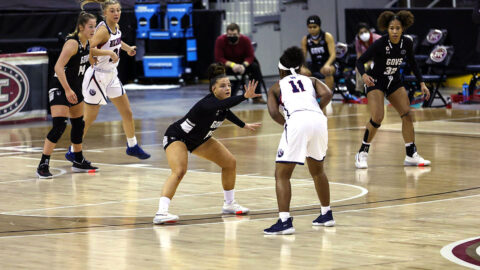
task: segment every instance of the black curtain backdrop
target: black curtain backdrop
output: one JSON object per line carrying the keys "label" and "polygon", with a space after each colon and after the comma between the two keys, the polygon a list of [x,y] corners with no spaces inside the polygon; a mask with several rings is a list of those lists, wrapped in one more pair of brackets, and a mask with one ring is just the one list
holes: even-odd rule
{"label": "black curtain backdrop", "polygon": [[[479,55],[475,51],[477,33],[477,29],[472,20],[472,9],[460,8],[437,8],[433,9],[409,9],[415,17],[415,23],[405,32],[408,34],[416,34],[419,38],[420,43],[431,28],[447,29],[448,33],[445,45],[453,45],[455,49],[455,53],[450,64],[449,73],[461,73],[466,65],[480,62]],[[358,22],[365,22],[378,30],[377,25],[377,18],[385,9],[345,9],[347,43],[353,42],[355,37],[356,26]],[[391,11],[396,12],[402,9],[390,9]]]}
{"label": "black curtain backdrop", "polygon": [[[0,10],[0,53],[8,53],[25,52],[29,47],[40,46],[47,48],[49,59],[49,78],[51,78],[54,66],[62,47],[65,36],[69,33],[74,31],[76,20],[80,11],[77,5],[77,9],[68,11],[4,11]],[[214,61],[214,46],[216,38],[221,34],[221,28],[224,11],[193,10],[193,24],[195,37],[197,41],[197,53],[198,61],[192,66],[194,75],[204,78],[208,65]],[[130,45],[134,45],[136,41],[136,17],[133,9],[123,9],[119,24],[122,31],[122,40]],[[143,69],[135,64],[135,57],[131,57],[122,51],[119,67],[119,78],[124,83],[132,80],[136,77],[143,75]],[[165,44],[156,44],[155,48],[150,47],[146,54],[164,54],[172,51],[179,51],[176,40]],[[99,10],[87,10],[98,17],[97,21],[102,20]]]}

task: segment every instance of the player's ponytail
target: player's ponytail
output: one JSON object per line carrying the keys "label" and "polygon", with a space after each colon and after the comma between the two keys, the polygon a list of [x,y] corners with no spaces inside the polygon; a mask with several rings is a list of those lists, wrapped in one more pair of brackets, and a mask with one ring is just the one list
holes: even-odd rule
{"label": "player's ponytail", "polygon": [[218,79],[226,77],[225,71],[226,73],[225,67],[223,64],[219,63],[214,63],[210,65],[207,70],[207,76],[210,82],[209,87],[209,91],[212,92],[212,88],[215,83],[216,83]]}
{"label": "player's ponytail", "polygon": [[402,10],[396,13],[396,14],[391,11],[386,11],[382,12],[378,18],[377,23],[379,30],[383,32],[387,30],[389,25],[391,21],[396,20],[400,21],[401,24],[404,31],[412,25],[414,21],[414,17],[412,13],[410,11]]}
{"label": "player's ponytail", "polygon": [[304,56],[303,51],[298,47],[296,45],[285,50],[281,57],[280,58],[280,64],[284,67],[288,69],[293,69],[299,73],[301,67],[304,63]]}
{"label": "player's ponytail", "polygon": [[78,16],[76,26],[74,32],[69,34],[68,37],[75,36],[80,32],[80,26],[81,26],[85,27],[87,23],[90,19],[96,19],[96,16],[90,13],[86,12],[82,10]]}

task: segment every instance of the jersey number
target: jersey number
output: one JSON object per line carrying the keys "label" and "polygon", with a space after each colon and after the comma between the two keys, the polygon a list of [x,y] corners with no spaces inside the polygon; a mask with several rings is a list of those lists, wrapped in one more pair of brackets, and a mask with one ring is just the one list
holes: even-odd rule
{"label": "jersey number", "polygon": [[292,90],[294,93],[303,92],[305,91],[303,84],[301,80],[298,80],[296,85],[294,81],[289,81],[290,85],[292,86]]}
{"label": "jersey number", "polygon": [[80,65],[79,68],[78,76],[83,76],[85,72],[86,68],[86,65]]}
{"label": "jersey number", "polygon": [[384,74],[385,75],[391,75],[395,73],[396,73],[396,72],[398,68],[396,67],[386,67]]}
{"label": "jersey number", "polygon": [[[118,57],[119,55],[119,48],[116,48],[113,50]],[[110,58],[109,62],[113,62],[112,58],[111,60]]]}

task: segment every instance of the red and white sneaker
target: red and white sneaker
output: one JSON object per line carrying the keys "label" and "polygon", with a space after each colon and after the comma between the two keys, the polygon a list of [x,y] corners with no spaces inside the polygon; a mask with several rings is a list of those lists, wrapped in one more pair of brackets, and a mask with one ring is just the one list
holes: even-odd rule
{"label": "red and white sneaker", "polygon": [[364,151],[356,153],[355,160],[355,164],[356,168],[360,169],[364,169],[368,168],[367,160],[368,158],[368,153]]}
{"label": "red and white sneaker", "polygon": [[240,205],[235,201],[234,201],[230,204],[226,204],[225,201],[222,209],[222,213],[225,214],[247,214],[249,211],[249,209],[244,207]]}
{"label": "red and white sneaker", "polygon": [[428,166],[432,163],[428,160],[426,160],[422,157],[416,152],[415,152],[412,157],[406,156],[404,161],[404,165],[407,166]]}
{"label": "red and white sneaker", "polygon": [[175,215],[171,214],[167,212],[163,213],[161,212],[157,212],[153,220],[153,223],[157,225],[167,223],[175,223],[178,221],[179,217]]}

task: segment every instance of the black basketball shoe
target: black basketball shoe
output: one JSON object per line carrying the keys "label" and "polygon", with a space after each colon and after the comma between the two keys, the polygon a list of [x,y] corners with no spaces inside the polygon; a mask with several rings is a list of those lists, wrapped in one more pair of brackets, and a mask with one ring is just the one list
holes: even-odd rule
{"label": "black basketball shoe", "polygon": [[49,169],[49,165],[45,163],[43,163],[38,166],[36,174],[41,179],[48,179],[53,178],[53,176],[50,172]]}
{"label": "black basketball shoe", "polygon": [[99,168],[97,167],[92,166],[90,161],[83,159],[82,162],[79,162],[73,161],[72,168],[73,172],[89,172],[87,173],[95,172],[99,171]]}

